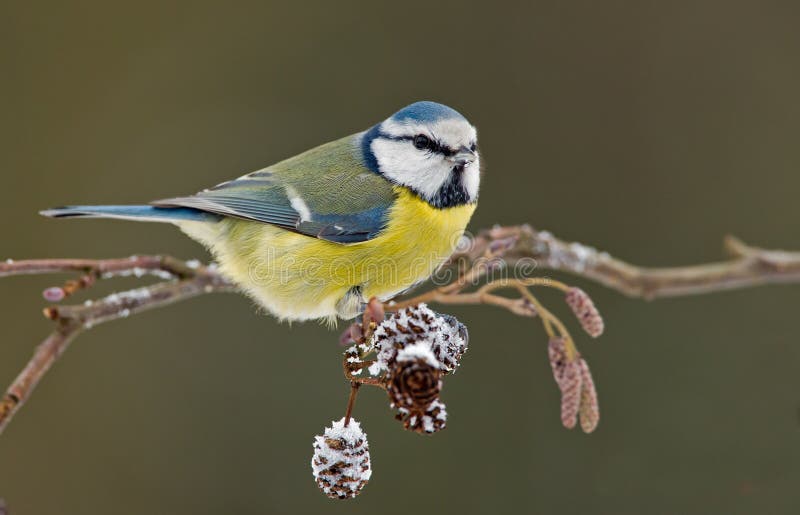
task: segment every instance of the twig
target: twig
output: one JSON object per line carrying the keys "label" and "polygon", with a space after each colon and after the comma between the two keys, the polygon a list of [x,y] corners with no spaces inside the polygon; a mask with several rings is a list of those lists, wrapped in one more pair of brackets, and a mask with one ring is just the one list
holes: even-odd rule
{"label": "twig", "polygon": [[4,430],[14,415],[27,400],[40,380],[79,333],[96,325],[166,305],[206,293],[230,291],[235,288],[213,268],[197,265],[187,264],[174,258],[154,256],[143,256],[134,258],[117,260],[44,260],[8,262],[0,266],[0,276],[67,271],[77,271],[104,277],[108,274],[119,275],[132,270],[136,267],[150,271],[160,271],[183,279],[159,283],[146,287],[110,295],[97,301],[89,301],[82,305],[49,307],[44,310],[45,316],[56,322],[56,328],[36,349],[32,358],[9,387],[0,401],[0,434]]}
{"label": "twig", "polygon": [[149,274],[168,279],[174,277],[183,278],[196,276],[196,269],[199,263],[192,261],[185,262],[170,256],[132,256],[127,258],[98,260],[94,259],[40,259],[16,261],[10,259],[0,263],[0,277],[15,275],[27,275],[63,272],[81,272],[107,278],[114,276],[135,275],[139,276]]}
{"label": "twig", "polygon": [[351,383],[351,387],[347,405],[346,409],[344,425],[345,427],[349,426],[349,422],[350,422],[358,391],[361,383],[354,381]]}

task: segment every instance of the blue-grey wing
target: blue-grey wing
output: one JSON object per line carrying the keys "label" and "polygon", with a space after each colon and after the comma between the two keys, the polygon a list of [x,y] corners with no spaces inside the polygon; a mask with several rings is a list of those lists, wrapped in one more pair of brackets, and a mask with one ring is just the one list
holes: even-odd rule
{"label": "blue-grey wing", "polygon": [[364,166],[354,139],[357,135],[321,146],[265,169],[219,185],[192,196],[160,200],[152,204],[164,207],[187,207],[218,214],[270,224],[306,235],[338,243],[356,243],[374,238],[385,228],[389,211],[396,196],[390,183]]}

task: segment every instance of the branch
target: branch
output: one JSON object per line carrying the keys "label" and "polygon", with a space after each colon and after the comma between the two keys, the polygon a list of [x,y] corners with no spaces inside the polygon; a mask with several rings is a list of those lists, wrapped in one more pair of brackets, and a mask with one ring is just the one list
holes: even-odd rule
{"label": "branch", "polygon": [[[733,238],[726,239],[726,246],[732,258],[727,261],[685,267],[657,268],[638,267],[578,243],[567,243],[544,231],[537,231],[527,225],[492,228],[478,232],[468,249],[455,253],[450,262],[464,265],[455,281],[416,296],[387,304],[385,308],[392,311],[421,302],[437,302],[443,304],[486,304],[501,307],[521,316],[540,316],[551,337],[567,331],[558,327],[557,320],[525,289],[529,286],[546,286],[564,290],[566,285],[548,279],[520,278],[510,281],[490,281],[474,291],[464,291],[469,286],[476,285],[492,271],[492,260],[500,260],[506,268],[534,260],[538,269],[562,271],[586,278],[632,297],[654,298],[704,293],[774,283],[800,283],[800,252],[766,250],[748,246]],[[0,401],[0,434],[30,396],[36,385],[78,334],[96,325],[207,293],[234,291],[235,287],[213,267],[165,256],[134,256],[130,258],[103,260],[71,259],[51,259],[0,262],[0,276],[58,273],[80,273],[79,278],[45,291],[45,299],[57,302],[80,290],[91,287],[96,281],[119,276],[156,276],[163,281],[152,285],[112,295],[80,305],[50,306],[44,310],[45,316],[55,322],[55,329],[37,348],[28,364],[12,383]],[[512,288],[521,294],[520,298],[512,299],[494,293],[502,288]],[[478,266],[481,259],[489,259],[489,266]],[[577,356],[576,350],[568,348],[568,353]]]}
{"label": "branch", "polygon": [[[81,305],[49,307],[44,310],[44,315],[55,322],[55,329],[36,349],[32,358],[9,387],[0,401],[0,434],[4,430],[14,415],[27,400],[38,383],[51,366],[66,349],[74,338],[83,331],[99,324],[167,305],[205,293],[232,291],[234,287],[212,267],[202,266],[194,262],[183,262],[174,258],[157,256],[136,256],[126,259],[102,260],[86,260],[56,259],[7,262],[0,264],[0,276],[65,272],[82,272],[85,276],[78,282],[87,288],[97,278],[108,278],[113,276],[150,274],[165,278],[176,279],[120,293],[115,293],[96,301],[88,301]],[[61,289],[66,297],[69,293],[66,289],[76,281],[69,281]]]}
{"label": "branch", "polygon": [[534,230],[529,224],[519,226],[497,227],[479,232],[469,249],[453,256],[452,260],[463,258],[473,260],[484,253],[493,243],[505,239],[514,241],[502,256],[509,267],[525,259],[534,259],[538,268],[566,272],[591,280],[628,296],[649,299],[697,294],[777,283],[800,283],[800,253],[778,250],[768,250],[750,246],[731,236],[725,238],[725,248],[731,256],[730,260],[692,266],[655,268],[637,266],[615,258],[606,253],[578,243],[571,243],[558,239],[548,232]]}

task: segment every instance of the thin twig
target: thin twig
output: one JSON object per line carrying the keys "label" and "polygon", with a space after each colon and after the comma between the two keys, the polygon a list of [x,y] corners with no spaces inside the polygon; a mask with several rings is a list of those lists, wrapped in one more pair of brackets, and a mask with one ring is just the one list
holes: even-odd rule
{"label": "thin twig", "polygon": [[127,258],[111,259],[39,259],[15,261],[10,259],[0,263],[0,277],[15,275],[27,275],[66,272],[82,272],[88,274],[94,274],[102,278],[125,275],[139,275],[150,274],[169,279],[173,276],[178,278],[193,277],[200,263],[193,261],[183,261],[170,256],[132,256]]}
{"label": "thin twig", "polygon": [[347,405],[346,409],[344,425],[345,427],[349,426],[350,421],[360,385],[357,381],[352,381]]}
{"label": "thin twig", "polygon": [[[36,273],[75,271],[99,274],[124,272],[123,261],[140,267],[144,265],[150,270],[159,270],[186,278],[179,280],[162,282],[146,287],[110,295],[102,299],[79,305],[51,307],[44,309],[45,316],[55,321],[57,327],[36,349],[32,358],[9,387],[0,401],[0,434],[5,429],[12,418],[30,396],[37,384],[75,337],[83,331],[99,324],[170,304],[206,293],[232,291],[234,286],[210,267],[188,265],[175,259],[152,256],[126,260],[42,260],[5,263],[0,270],[0,275],[14,275]],[[156,268],[156,263],[160,263],[163,268]]]}

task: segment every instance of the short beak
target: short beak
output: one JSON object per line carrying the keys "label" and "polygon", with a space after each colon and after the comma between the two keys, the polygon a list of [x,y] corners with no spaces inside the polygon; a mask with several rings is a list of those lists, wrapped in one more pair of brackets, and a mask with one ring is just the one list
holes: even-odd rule
{"label": "short beak", "polygon": [[465,146],[463,146],[450,158],[457,166],[464,167],[472,163],[476,160],[477,156],[476,152]]}

